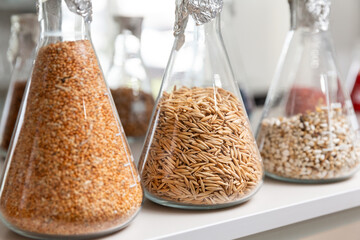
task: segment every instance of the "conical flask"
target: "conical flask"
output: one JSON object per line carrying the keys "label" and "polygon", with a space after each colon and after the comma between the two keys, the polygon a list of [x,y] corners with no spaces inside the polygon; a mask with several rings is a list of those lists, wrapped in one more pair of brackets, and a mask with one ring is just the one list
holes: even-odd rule
{"label": "conical flask", "polygon": [[9,87],[0,123],[0,151],[1,155],[5,156],[7,152],[11,139],[14,128],[27,82],[30,76],[33,63],[35,50],[39,36],[39,25],[36,14],[28,13],[24,14],[13,15],[11,18],[11,35],[9,44],[8,55],[9,60],[14,67],[11,75]]}
{"label": "conical flask", "polygon": [[118,230],[128,224],[140,209],[143,195],[136,168],[110,94],[102,74],[96,55],[92,46],[89,29],[92,7],[90,0],[79,1],[67,0],[38,0],[38,6],[41,29],[41,36],[31,77],[27,86],[14,135],[7,155],[0,190],[0,217],[8,227],[19,234],[41,239],[62,238],[73,239],[98,236]]}
{"label": "conical flask", "polygon": [[150,200],[163,205],[180,208],[197,209],[208,209],[226,207],[246,201],[258,190],[262,183],[263,173],[261,158],[235,81],[221,37],[219,14],[222,8],[222,0],[210,1],[199,1],[177,0],[176,6],[175,41],[164,76],[160,92],[139,163],[140,173],[145,194]]}
{"label": "conical flask", "polygon": [[332,44],[328,29],[329,24],[330,0],[290,0],[292,27],[287,37],[278,67],[267,97],[261,122],[257,132],[257,141],[267,175],[277,179],[296,182],[307,182],[312,183],[334,181],[347,178],[354,174],[359,165],[357,123],[349,96],[342,86],[334,58]]}
{"label": "conical flask", "polygon": [[120,30],[115,41],[113,60],[109,69],[106,79],[109,86],[126,135],[129,140],[136,138],[140,138],[142,142],[145,136],[155,103],[151,93],[151,84],[149,79],[140,53],[140,42],[143,17],[114,16],[114,19]]}

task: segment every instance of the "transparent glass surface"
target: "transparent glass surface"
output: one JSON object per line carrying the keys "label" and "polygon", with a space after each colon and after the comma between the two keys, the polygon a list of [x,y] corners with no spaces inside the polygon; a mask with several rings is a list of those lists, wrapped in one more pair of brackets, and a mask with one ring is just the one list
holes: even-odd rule
{"label": "transparent glass surface", "polygon": [[179,36],[175,38],[174,46],[164,76],[162,85],[140,160],[139,166],[142,183],[146,195],[150,200],[163,205],[179,208],[194,209],[209,209],[225,207],[241,203],[252,197],[262,184],[263,172],[262,163],[238,89],[229,62],[220,33],[220,21],[218,17],[203,25],[196,25],[190,16],[185,34],[185,40]]}
{"label": "transparent glass surface", "polygon": [[353,175],[359,168],[358,126],[352,105],[346,90],[342,86],[334,58],[331,38],[327,30],[321,30],[315,27],[315,23],[309,18],[303,18],[304,6],[307,1],[292,0],[292,12],[293,28],[288,34],[273,82],[268,93],[261,122],[257,130],[257,141],[267,175],[274,178],[287,181],[315,183],[322,182],[328,182],[345,179]]}
{"label": "transparent glass surface", "polygon": [[27,82],[30,76],[36,46],[39,36],[39,26],[36,14],[23,14],[19,15],[13,15],[11,19],[12,25],[11,29],[12,31],[12,35],[10,39],[10,44],[8,52],[11,56],[9,60],[13,63],[13,70],[11,75],[11,79],[5,102],[1,120],[0,123],[0,151],[2,156],[6,155],[11,139],[14,128]]}
{"label": "transparent glass surface", "polygon": [[110,233],[126,226],[140,210],[143,194],[137,171],[109,90],[106,84],[91,42],[89,29],[91,8],[91,1],[82,2],[55,0],[39,1],[39,15],[41,27],[41,37],[31,77],[26,89],[15,132],[11,141],[2,176],[0,192],[0,217],[8,227],[19,234],[35,238],[46,239],[54,238],[65,239],[88,238]]}
{"label": "transparent glass surface", "polygon": [[347,77],[346,82],[346,86],[350,93],[351,100],[359,123],[360,119],[360,42],[358,39],[358,43],[356,46],[354,51],[354,55],[352,61]]}
{"label": "transparent glass surface", "polygon": [[107,75],[107,80],[126,135],[129,139],[136,140],[133,138],[144,138],[147,130],[155,102],[151,93],[151,85],[140,53],[141,43],[141,31],[142,17],[130,17],[116,16],[114,19],[118,25],[120,32],[115,41],[113,61]]}
{"label": "transparent glass surface", "polygon": [[224,8],[223,8],[221,21],[223,31],[222,32],[223,37],[226,49],[231,49],[231,51],[228,51],[229,59],[234,73],[235,79],[239,87],[240,93],[247,113],[251,121],[251,114],[255,108],[255,104],[254,97],[252,93],[248,87],[246,83],[249,79],[244,66],[241,54],[241,49],[239,49],[238,32],[238,26],[236,20],[237,10],[236,1],[232,0],[225,0],[224,3]]}

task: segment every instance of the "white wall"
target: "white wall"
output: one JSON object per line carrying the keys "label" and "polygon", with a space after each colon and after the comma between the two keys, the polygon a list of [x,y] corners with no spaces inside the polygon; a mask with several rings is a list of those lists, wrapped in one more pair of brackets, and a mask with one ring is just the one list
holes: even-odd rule
{"label": "white wall", "polygon": [[[242,59],[243,64],[248,77],[248,87],[254,94],[261,94],[266,92],[270,84],[282,47],[284,40],[289,28],[289,10],[287,0],[225,0],[227,4],[232,1],[234,5],[235,23],[231,28],[224,26],[223,31],[227,45],[228,51],[234,52],[238,55],[233,59]],[[334,41],[337,52],[340,71],[344,77],[347,73],[351,58],[353,47],[359,33],[360,23],[360,19],[358,15],[360,11],[360,0],[332,0],[331,30],[333,34]],[[154,28],[154,23],[158,23],[163,33],[153,36],[160,36],[163,38],[168,34],[168,41],[172,42],[172,35],[171,30],[173,23],[173,17],[171,20],[168,13],[174,14],[174,10],[172,6],[164,5],[164,0],[152,0],[153,5],[156,13],[152,14],[146,13],[145,24]],[[157,39],[150,39],[147,34],[143,39],[144,52],[146,61],[149,66],[154,58],[154,64],[162,63],[164,68],[165,66],[172,43],[167,44]],[[107,35],[103,24],[96,23],[102,20],[94,16],[94,21],[92,32],[96,49],[101,56],[109,56],[109,45],[104,45],[103,36],[113,37],[111,33]],[[0,54],[3,59],[7,49],[9,21],[7,20],[10,15],[8,11],[1,10],[0,5]],[[7,79],[5,75],[5,80],[0,80],[0,88],[7,85]],[[153,54],[160,51],[166,52],[163,54]],[[105,69],[106,61],[102,60]],[[144,12],[148,11],[151,8],[147,7]],[[97,14],[97,8],[93,11]],[[110,27],[109,32],[114,31]],[[236,62],[232,64],[236,67]],[[104,14],[103,8],[101,13]],[[228,13],[225,11],[223,15]],[[164,32],[167,28],[168,32]]]}
{"label": "white wall", "polygon": [[[248,84],[254,94],[260,94],[267,91],[271,81],[282,47],[284,41],[290,25],[290,18],[287,0],[233,0],[235,5],[236,13],[235,20],[238,26],[236,29],[223,29],[225,39],[229,37],[227,31],[236,32],[237,34],[236,39],[237,43],[233,41],[226,41],[227,43],[232,42],[226,47],[230,48],[239,47],[236,51],[240,54],[249,79]],[[332,0],[331,29],[338,58],[339,69],[344,79],[351,61],[351,56],[355,42],[359,33],[360,21],[359,16],[360,4],[359,0]]]}

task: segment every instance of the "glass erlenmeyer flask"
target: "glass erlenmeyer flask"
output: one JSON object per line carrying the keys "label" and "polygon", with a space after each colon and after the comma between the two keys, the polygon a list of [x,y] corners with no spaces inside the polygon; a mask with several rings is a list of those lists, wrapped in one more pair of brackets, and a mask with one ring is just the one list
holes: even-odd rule
{"label": "glass erlenmeyer flask", "polygon": [[14,67],[11,76],[10,83],[0,123],[0,151],[2,155],[6,155],[10,142],[14,128],[27,82],[30,76],[33,62],[34,53],[39,36],[39,25],[36,14],[27,13],[27,14],[12,15],[11,20],[11,34],[8,55],[9,60]]}
{"label": "glass erlenmeyer flask", "polygon": [[106,79],[111,91],[114,102],[120,117],[121,122],[124,128],[125,133],[128,138],[145,137],[146,133],[153,109],[155,103],[151,93],[151,87],[150,80],[147,75],[145,67],[140,54],[140,44],[142,23],[143,17],[137,17],[115,16],[114,19],[120,30],[120,34],[116,37],[113,60],[107,75]]}
{"label": "glass erlenmeyer flask", "polygon": [[325,182],[338,180],[346,178],[355,173],[359,165],[357,123],[352,106],[347,93],[342,86],[334,58],[331,38],[328,31],[330,7],[330,0],[290,0],[292,27],[288,35],[278,67],[266,101],[261,123],[258,128],[257,137],[258,144],[264,163],[266,174],[277,179],[298,182]]}
{"label": "glass erlenmeyer flask", "polygon": [[59,0],[39,0],[38,5],[41,30],[41,36],[31,77],[28,82],[14,135],[7,156],[0,189],[0,217],[8,227],[17,233],[35,238],[49,239],[54,238],[81,238],[105,234],[118,230],[128,224],[140,209],[143,195],[136,168],[110,94],[105,82],[95,53],[91,43],[89,26],[91,21],[91,1]]}
{"label": "glass erlenmeyer flask", "polygon": [[199,1],[177,0],[176,5],[175,42],[172,50],[150,126],[139,163],[143,187],[148,198],[157,203],[178,208],[203,209],[226,207],[246,201],[258,190],[262,183],[263,174],[261,158],[235,81],[221,37],[219,14],[222,8],[222,0],[210,1]]}

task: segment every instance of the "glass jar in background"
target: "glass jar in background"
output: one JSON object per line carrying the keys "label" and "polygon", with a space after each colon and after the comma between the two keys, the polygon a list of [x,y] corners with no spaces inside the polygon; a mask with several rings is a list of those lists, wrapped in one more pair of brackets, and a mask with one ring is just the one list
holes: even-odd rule
{"label": "glass jar in background", "polygon": [[140,210],[143,194],[138,174],[110,93],[106,84],[91,42],[90,25],[92,18],[92,6],[90,0],[79,1],[71,0],[38,0],[38,11],[41,29],[40,40],[31,77],[28,82],[18,120],[6,160],[1,182],[0,201],[0,217],[9,228],[22,235],[40,239],[63,238],[73,239],[98,236],[116,231],[126,226]]}
{"label": "glass jar in background", "polygon": [[328,182],[345,179],[353,175],[359,169],[359,145],[358,126],[352,105],[346,90],[343,88],[334,59],[332,41],[328,30],[331,0],[289,0],[291,12],[291,29],[287,37],[283,50],[265,105],[261,122],[257,131],[257,141],[267,175],[274,178],[287,181],[310,183]]}
{"label": "glass jar in background", "polygon": [[0,123],[0,151],[2,156],[5,156],[9,147],[10,142],[14,128],[27,82],[30,76],[33,62],[35,49],[39,38],[39,24],[36,14],[27,13],[27,14],[12,15],[11,20],[11,34],[8,52],[8,58],[13,68],[11,76],[10,83]]}
{"label": "glass jar in background", "polygon": [[178,208],[195,209],[209,209],[226,207],[241,203],[251,198],[262,184],[263,172],[261,159],[255,142],[241,97],[231,69],[221,36],[220,27],[220,14],[223,4],[223,0],[209,1],[176,0],[175,40],[168,64],[165,72],[159,96],[140,159],[139,166],[142,184],[147,198],[159,204]]}
{"label": "glass jar in background", "polygon": [[[8,49],[8,45],[4,44],[8,39],[5,38],[4,40],[0,40],[4,43],[0,45],[0,119],[1,119],[5,102],[10,83],[11,74],[13,66],[8,62],[6,58],[7,54],[6,53]],[[6,36],[6,33],[2,32],[2,36]],[[7,14],[9,18],[11,18],[11,14]],[[2,15],[3,19],[7,19],[8,18],[3,16]],[[0,160],[2,157],[0,152],[0,154]]]}
{"label": "glass jar in background", "polygon": [[115,42],[113,60],[109,69],[106,79],[111,91],[115,105],[119,114],[125,133],[129,140],[133,140],[140,137],[142,145],[146,133],[153,109],[155,103],[151,91],[151,83],[149,79],[140,53],[141,41],[141,29],[143,18],[133,16],[129,17],[125,16],[115,16],[114,19],[118,26],[120,31],[116,38]]}

